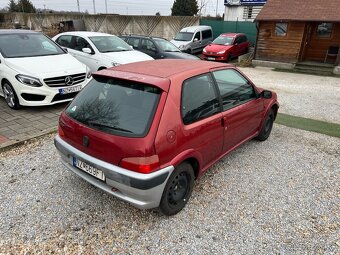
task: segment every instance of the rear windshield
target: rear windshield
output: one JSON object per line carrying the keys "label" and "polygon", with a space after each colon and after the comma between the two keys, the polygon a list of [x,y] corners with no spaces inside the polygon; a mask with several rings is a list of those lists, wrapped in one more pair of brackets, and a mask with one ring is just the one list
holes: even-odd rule
{"label": "rear windshield", "polygon": [[144,137],[147,133],[149,129],[160,98],[161,90],[155,87],[139,83],[125,81],[103,77],[95,77],[79,94],[72,102],[66,110],[66,114],[75,120],[91,128],[111,134],[130,137]]}

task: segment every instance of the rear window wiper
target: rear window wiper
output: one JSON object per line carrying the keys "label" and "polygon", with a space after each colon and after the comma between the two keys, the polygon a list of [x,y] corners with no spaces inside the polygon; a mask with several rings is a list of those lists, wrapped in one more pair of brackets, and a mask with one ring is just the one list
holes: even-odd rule
{"label": "rear window wiper", "polygon": [[124,132],[133,133],[132,131],[122,128],[115,126],[108,125],[92,121],[89,121],[88,124],[99,127],[102,127],[111,129]]}

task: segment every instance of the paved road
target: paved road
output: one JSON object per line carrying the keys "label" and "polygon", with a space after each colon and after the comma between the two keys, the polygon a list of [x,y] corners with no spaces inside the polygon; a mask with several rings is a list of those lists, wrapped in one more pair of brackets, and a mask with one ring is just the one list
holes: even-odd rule
{"label": "paved road", "polygon": [[52,106],[42,107],[25,107],[19,110],[11,110],[6,104],[4,98],[0,97],[0,148],[12,143],[23,140],[36,135],[47,132],[51,130],[56,129],[58,119],[61,112],[67,104],[65,103]]}
{"label": "paved road", "polygon": [[340,250],[339,232],[340,228],[340,139],[275,125],[271,137],[265,142],[250,141],[230,154],[213,167],[197,182],[191,199],[187,207],[180,213],[172,217],[165,217],[151,211],[141,211],[102,192],[66,170],[61,164],[57,153],[52,143],[52,135],[34,143],[0,154],[0,253],[22,254],[26,253],[91,254],[339,254]]}

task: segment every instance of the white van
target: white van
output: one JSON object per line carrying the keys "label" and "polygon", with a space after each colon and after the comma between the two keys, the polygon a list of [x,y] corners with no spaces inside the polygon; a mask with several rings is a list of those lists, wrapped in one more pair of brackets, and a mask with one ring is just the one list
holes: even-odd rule
{"label": "white van", "polygon": [[181,51],[186,52],[193,54],[202,52],[203,48],[207,45],[212,41],[213,41],[213,35],[212,28],[209,26],[190,26],[192,27],[187,27],[182,29],[171,42],[178,47]]}

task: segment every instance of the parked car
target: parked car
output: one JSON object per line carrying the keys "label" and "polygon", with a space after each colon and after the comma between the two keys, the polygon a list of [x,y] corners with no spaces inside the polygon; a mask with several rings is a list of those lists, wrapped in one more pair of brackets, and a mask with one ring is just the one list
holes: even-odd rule
{"label": "parked car", "polygon": [[9,107],[13,109],[17,109],[21,106],[34,106],[49,105],[69,101],[85,86],[91,77],[90,69],[70,55],[50,39],[41,33],[35,32],[28,30],[0,30],[0,76],[1,82],[0,95],[4,97]]}
{"label": "parked car", "polygon": [[203,59],[209,60],[224,61],[228,61],[228,62],[234,58],[244,54],[248,52],[250,43],[247,38],[245,34],[237,33],[226,33],[219,36],[210,44],[203,49]]}
{"label": "parked car", "polygon": [[202,52],[202,49],[213,40],[213,35],[212,28],[209,26],[190,26],[192,27],[187,27],[180,30],[180,31],[171,42],[172,43],[178,47],[181,51],[191,53],[189,54],[194,54]]}
{"label": "parked car", "polygon": [[256,87],[251,81],[234,66],[220,63],[191,60],[170,60],[148,61],[124,65],[94,73],[93,79],[60,116],[58,135],[54,138],[55,145],[61,155],[62,162],[67,168],[95,186],[142,209],[159,207],[160,211],[167,215],[175,214],[184,208],[190,197],[195,180],[217,161],[228,153],[247,141],[253,138],[263,141],[269,137],[278,109],[277,95],[273,92]]}
{"label": "parked car", "polygon": [[134,50],[123,40],[116,36],[104,33],[76,31],[74,32],[67,32],[56,35],[53,39],[55,41],[61,46],[67,48],[68,52],[80,61],[88,66],[92,72],[123,64],[148,60],[152,60],[153,58],[141,52]]}
{"label": "parked car", "polygon": [[135,49],[147,54],[155,59],[192,59],[199,60],[200,58],[180,51],[175,45],[163,38],[156,37],[152,37],[137,35],[124,35],[120,37]]}

